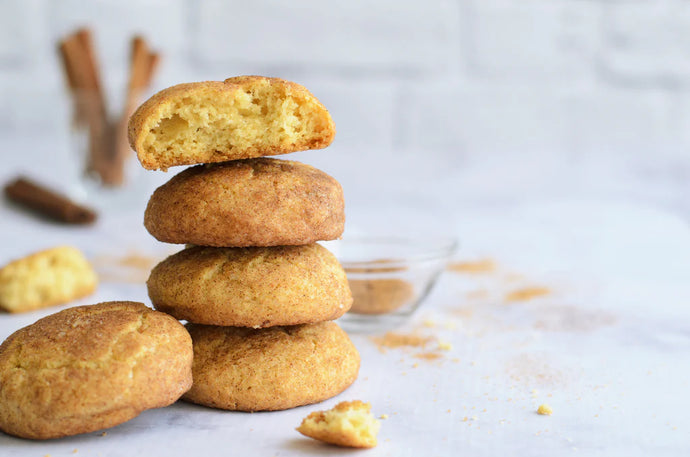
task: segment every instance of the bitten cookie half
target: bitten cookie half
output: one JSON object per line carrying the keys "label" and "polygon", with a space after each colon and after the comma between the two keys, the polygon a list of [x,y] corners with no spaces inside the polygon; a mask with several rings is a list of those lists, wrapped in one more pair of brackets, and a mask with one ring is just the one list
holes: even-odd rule
{"label": "bitten cookie half", "polygon": [[88,261],[78,249],[68,246],[60,246],[32,254],[23,258],[15,260],[0,269],[0,308],[12,313],[29,311],[68,302],[91,294],[97,286],[98,278]]}
{"label": "bitten cookie half", "polygon": [[359,354],[345,332],[332,321],[288,327],[275,327],[257,330],[233,327],[221,327],[187,324],[187,328],[192,336],[194,348],[193,386],[183,398],[188,401],[211,407],[230,410],[250,411],[281,410],[322,401],[337,395],[351,385],[358,375],[360,360]]}
{"label": "bitten cookie half", "polygon": [[335,127],[329,112],[310,92],[301,85],[280,79],[258,76],[242,76],[227,79],[223,82],[215,81],[181,84],[166,89],[156,94],[138,108],[129,120],[129,141],[145,169],[166,169],[171,166],[218,162],[324,148],[332,142],[335,134]]}
{"label": "bitten cookie half", "polygon": [[0,347],[0,429],[9,434],[31,439],[49,439],[90,432],[115,426],[137,416],[144,410],[166,406],[174,402],[192,385],[192,343],[189,334],[179,322],[170,316],[150,309],[137,302],[107,302],[95,305],[70,308],[42,319],[12,334]]}
{"label": "bitten cookie half", "polygon": [[167,258],[153,269],[147,283],[149,296],[155,308],[179,319],[201,324],[260,328],[318,322],[336,319],[344,314],[353,303],[345,273],[335,256],[317,243],[303,246],[289,246],[234,248],[193,247],[185,249]]}
{"label": "bitten cookie half", "polygon": [[222,247],[301,245],[340,238],[344,228],[344,203],[342,187],[334,178],[315,168],[298,162],[264,158],[257,158],[187,168],[157,189],[151,197],[145,212],[144,224],[150,234],[160,241],[172,243]]}

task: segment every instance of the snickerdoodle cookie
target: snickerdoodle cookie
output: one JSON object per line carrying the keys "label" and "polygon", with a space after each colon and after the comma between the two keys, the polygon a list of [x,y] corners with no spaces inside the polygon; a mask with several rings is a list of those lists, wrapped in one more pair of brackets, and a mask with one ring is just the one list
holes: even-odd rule
{"label": "snickerdoodle cookie", "polygon": [[34,253],[26,257],[15,260],[0,269],[0,308],[12,313],[29,311],[54,305],[65,303],[91,294],[96,288],[98,281],[96,274],[87,260],[79,250],[70,246],[60,246]]}
{"label": "snickerdoodle cookie", "polygon": [[152,235],[160,241],[172,243],[222,247],[300,245],[339,238],[344,228],[344,204],[342,188],[334,178],[315,168],[298,162],[264,158],[258,158],[192,167],[185,170],[157,189],[150,198],[145,214],[144,225]]}
{"label": "snickerdoodle cookie", "polygon": [[168,88],[156,94],[138,108],[129,120],[129,141],[145,169],[166,169],[170,166],[220,162],[246,158],[283,154],[302,150],[326,148],[335,136],[335,126],[326,108],[304,86],[281,79],[257,76],[241,76],[224,80],[182,84]]}
{"label": "snickerdoodle cookie", "polygon": [[183,398],[191,402],[222,409],[247,411],[280,410],[322,401],[337,395],[353,383],[357,376],[360,362],[359,354],[345,332],[332,321],[287,327],[274,327],[256,330],[247,328],[206,326],[195,324],[186,324],[194,343],[193,386]]}
{"label": "snickerdoodle cookie", "polygon": [[174,402],[192,385],[192,343],[189,335],[183,326],[172,317],[135,302],[108,302],[95,305],[70,308],[44,318],[12,334],[0,347],[0,429],[9,434],[31,439],[48,439],[89,432],[111,427],[136,417],[144,410],[166,406]]}
{"label": "snickerdoodle cookie", "polygon": [[317,322],[336,319],[344,314],[353,303],[345,273],[334,255],[318,244],[300,246],[253,247],[243,248],[218,248],[197,246],[185,249],[167,258],[153,269],[147,283],[149,295],[155,308],[179,319],[201,324],[250,327],[256,328]]}

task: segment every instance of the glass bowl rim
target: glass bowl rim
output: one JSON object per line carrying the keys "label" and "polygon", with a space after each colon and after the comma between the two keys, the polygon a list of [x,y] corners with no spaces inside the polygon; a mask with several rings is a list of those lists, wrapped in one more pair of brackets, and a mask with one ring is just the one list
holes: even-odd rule
{"label": "glass bowl rim", "polygon": [[422,251],[416,254],[395,256],[390,259],[352,260],[339,260],[344,268],[364,268],[373,270],[394,268],[427,261],[444,261],[450,259],[459,247],[459,240],[453,236],[447,236],[435,237],[429,240],[423,240],[406,236],[356,235],[333,241],[341,245],[365,245],[412,246],[418,248]]}

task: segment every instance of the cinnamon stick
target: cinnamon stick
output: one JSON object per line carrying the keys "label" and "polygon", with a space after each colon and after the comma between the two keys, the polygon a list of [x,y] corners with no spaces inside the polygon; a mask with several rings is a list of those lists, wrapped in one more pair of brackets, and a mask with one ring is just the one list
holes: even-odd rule
{"label": "cinnamon stick", "polygon": [[149,49],[143,37],[139,36],[135,36],[132,40],[131,45],[130,68],[130,76],[127,97],[128,101],[132,98],[138,96],[137,92],[145,87],[149,71]]}
{"label": "cinnamon stick", "polygon": [[74,102],[73,121],[75,127],[79,128],[88,124],[89,117],[88,108],[83,98],[79,95],[83,90],[83,69],[81,68],[82,62],[79,56],[81,52],[81,48],[75,35],[66,38],[59,42],[58,51],[60,55],[64,73]]}
{"label": "cinnamon stick", "polygon": [[75,54],[79,78],[78,80],[80,89],[77,95],[79,102],[83,104],[88,115],[89,129],[89,152],[87,164],[87,172],[96,173],[104,184],[112,184],[109,175],[110,164],[113,155],[111,147],[110,133],[107,122],[107,111],[100,76],[92,34],[88,28],[81,28],[66,40],[70,45],[75,47]]}
{"label": "cinnamon stick", "polygon": [[97,216],[95,212],[89,208],[77,204],[60,194],[31,181],[27,178],[20,176],[6,185],[4,189],[6,197],[17,204],[25,207],[40,215],[62,222],[70,224],[88,224],[92,223],[96,220]]}
{"label": "cinnamon stick", "polygon": [[127,137],[127,131],[128,119],[137,107],[141,93],[148,87],[161,57],[156,53],[151,53],[143,37],[136,36],[131,40],[130,71],[125,102],[122,115],[115,127],[115,150],[111,170],[113,177],[117,177],[121,183],[124,179],[124,167],[126,159],[132,152]]}
{"label": "cinnamon stick", "polygon": [[149,54],[148,65],[148,71],[145,78],[143,87],[144,89],[149,87],[152,81],[154,75],[160,63],[160,54],[153,52]]}
{"label": "cinnamon stick", "polygon": [[123,184],[125,162],[131,151],[127,139],[127,125],[129,117],[139,104],[139,96],[149,86],[160,60],[159,54],[151,52],[143,37],[135,36],[131,42],[130,72],[127,89],[127,93],[121,117],[113,120],[108,119],[103,88],[102,87],[91,30],[84,27],[60,41],[59,50],[66,78],[74,99],[75,109],[74,123],[81,128],[88,128],[89,140],[86,172],[97,175],[104,186],[118,186]]}
{"label": "cinnamon stick", "polygon": [[95,91],[98,97],[99,107],[105,114],[105,101],[103,96],[98,65],[96,58],[92,35],[91,31],[87,28],[81,28],[74,34],[82,48],[82,55],[84,67],[84,71],[83,75],[86,89]]}
{"label": "cinnamon stick", "polygon": [[68,52],[68,48],[66,40],[61,40],[58,45],[58,51],[60,55],[61,59],[62,67],[65,74],[68,85],[71,91],[75,91],[78,87],[77,79],[74,69],[70,60],[70,56]]}

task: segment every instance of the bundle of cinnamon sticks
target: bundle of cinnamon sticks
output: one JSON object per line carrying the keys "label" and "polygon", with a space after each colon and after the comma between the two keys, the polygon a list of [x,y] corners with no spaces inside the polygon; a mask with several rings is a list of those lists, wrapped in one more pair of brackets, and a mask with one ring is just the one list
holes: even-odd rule
{"label": "bundle of cinnamon sticks", "polygon": [[127,157],[131,154],[127,139],[127,120],[139,103],[140,95],[147,90],[160,61],[159,54],[151,51],[143,37],[137,35],[131,39],[130,69],[128,85],[122,113],[114,119],[110,118],[100,74],[92,33],[88,28],[82,28],[60,40],[58,49],[73,102],[73,124],[76,129],[83,129],[88,132],[88,147],[85,171],[97,177],[104,186],[121,186],[124,182],[124,168]]}

